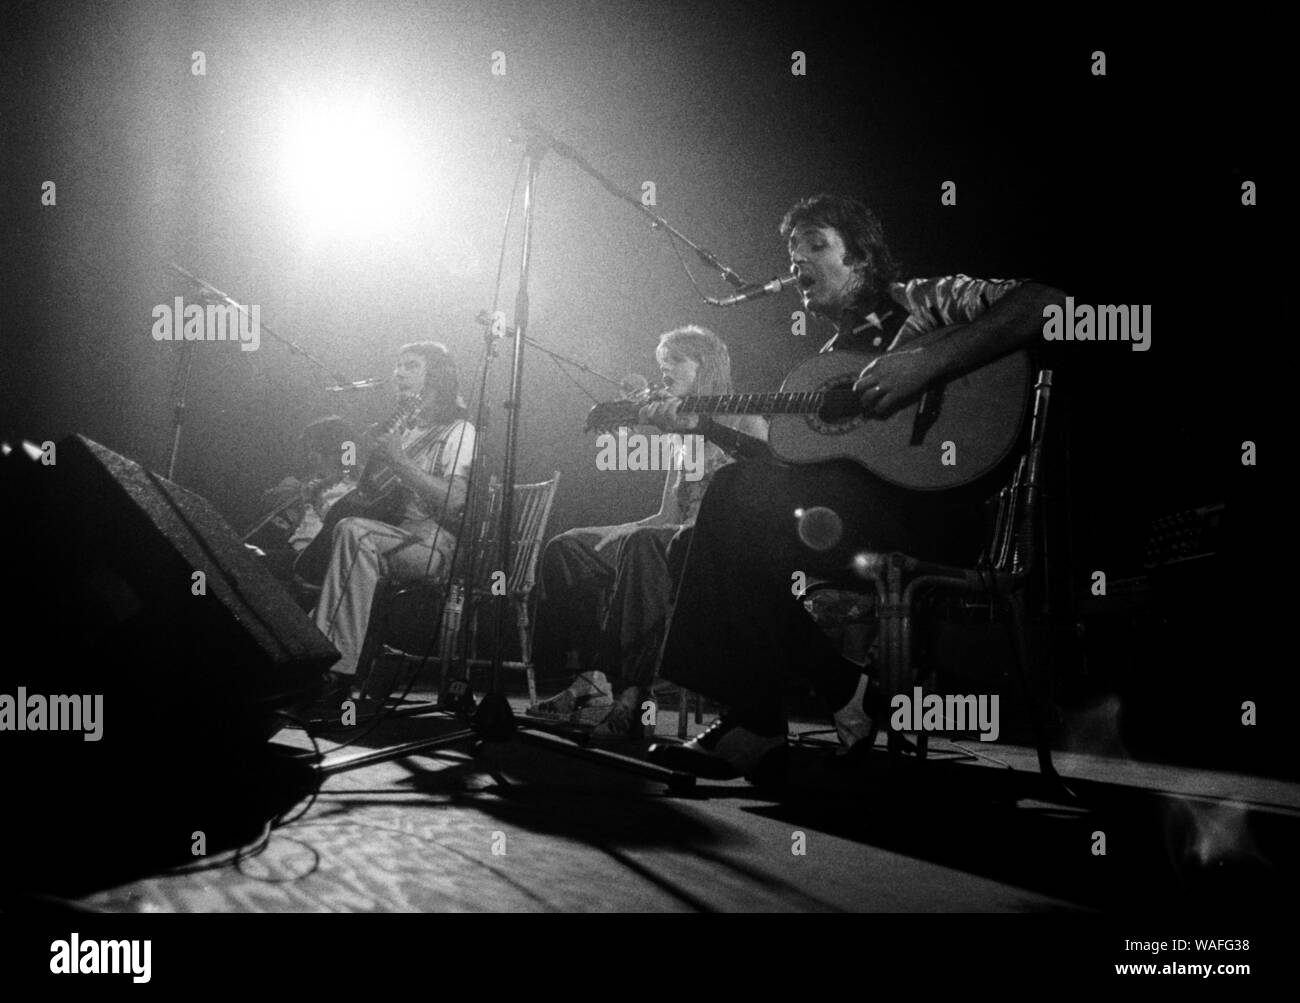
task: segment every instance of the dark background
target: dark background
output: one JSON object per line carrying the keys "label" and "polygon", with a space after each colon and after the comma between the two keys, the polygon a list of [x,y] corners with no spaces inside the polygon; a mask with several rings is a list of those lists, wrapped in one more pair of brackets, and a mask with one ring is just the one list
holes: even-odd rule
{"label": "dark background", "polygon": [[[1241,700],[1274,695],[1284,661],[1265,637],[1283,606],[1261,582],[1275,560],[1278,502],[1259,483],[1284,446],[1265,423],[1280,360],[1259,350],[1287,291],[1272,279],[1277,175],[1266,151],[1277,64],[1260,52],[1270,29],[1254,22],[1150,24],[1090,5],[1029,14],[931,9],[909,15],[871,5],[219,3],[32,3],[7,6],[3,97],[5,267],[0,332],[0,435],[45,440],[78,431],[157,470],[166,470],[179,345],[151,339],[151,309],[189,291],[165,266],[173,260],[261,311],[263,320],[351,379],[389,374],[398,345],[424,336],[446,341],[459,360],[466,395],[477,386],[482,341],[473,316],[492,304],[500,231],[520,151],[508,141],[528,111],[631,193],[654,180],[660,212],[752,280],[784,273],[788,263],[775,226],[796,198],[822,190],[857,194],[877,209],[907,274],[1038,277],[1084,302],[1152,305],[1152,349],[1140,354],[1123,343],[1054,345],[1053,564],[1060,594],[1051,629],[1080,640],[1064,674],[1071,702],[1119,689],[1144,715],[1129,740],[1192,756],[1220,729],[1235,728]],[[738,389],[770,389],[830,333],[817,322],[803,340],[788,332],[793,293],[722,311],[699,303],[665,237],[564,159],[545,159],[538,192],[531,335],[610,374],[655,373],[652,349],[659,332],[690,321],[713,327],[730,345]],[[177,480],[211,500],[236,528],[255,520],[260,492],[288,472],[297,431],[311,418],[337,411],[361,424],[387,416],[388,394],[326,394],[327,377],[264,334],[257,353],[215,342],[197,345]],[[551,529],[640,518],[656,509],[662,474],[598,472],[582,422],[591,400],[540,353],[528,355],[520,478],[565,474]],[[350,227],[302,201],[307,182],[287,157],[295,109],[357,102],[399,145],[386,173],[372,181],[370,209],[386,226]],[[1075,602],[1098,569],[1117,579],[1139,575],[1149,520],[1165,512],[1218,502],[1229,505],[1218,557],[1135,614],[1102,606],[1085,617]],[[500,470],[508,363],[499,361],[491,383],[490,469]],[[517,216],[499,304],[510,317],[517,274]],[[326,156],[344,156],[354,146],[341,119]],[[1260,185],[1260,207],[1240,205],[1242,180]],[[1262,467],[1241,467],[1245,439],[1257,442]],[[43,181],[57,182],[57,207],[40,205]],[[957,182],[957,206],[939,204],[943,181]],[[790,74],[792,50],[806,52],[807,76]],[[1091,75],[1093,50],[1106,51],[1107,76]],[[493,51],[506,53],[506,77],[490,74]],[[191,75],[192,51],[206,53],[206,76]],[[727,289],[689,260],[714,296]],[[602,384],[580,377],[597,400],[611,396]]]}

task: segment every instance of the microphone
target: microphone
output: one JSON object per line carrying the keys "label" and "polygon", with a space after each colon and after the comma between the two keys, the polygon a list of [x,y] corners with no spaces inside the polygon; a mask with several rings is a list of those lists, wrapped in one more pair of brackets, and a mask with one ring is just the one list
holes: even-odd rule
{"label": "microphone", "polygon": [[323,388],[328,392],[338,392],[374,389],[385,385],[386,381],[378,378],[369,378],[331,386]]}
{"label": "microphone", "polygon": [[668,384],[660,380],[650,381],[638,374],[628,374],[619,383],[619,389],[626,399],[631,399],[648,395],[652,393],[667,389]]}
{"label": "microphone", "polygon": [[722,307],[731,306],[764,296],[780,293],[787,287],[796,282],[796,275],[790,274],[783,277],[775,278],[764,284],[749,287],[734,295],[721,299],[710,298],[705,300],[712,305]]}

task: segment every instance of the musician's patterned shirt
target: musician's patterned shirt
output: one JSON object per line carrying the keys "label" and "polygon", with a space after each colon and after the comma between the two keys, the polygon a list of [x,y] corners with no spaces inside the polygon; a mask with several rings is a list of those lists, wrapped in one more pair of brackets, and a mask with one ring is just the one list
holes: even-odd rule
{"label": "musician's patterned shirt", "polygon": [[900,340],[950,325],[973,321],[1006,295],[1023,284],[1023,280],[978,279],[961,274],[936,278],[916,279],[891,284],[889,292],[894,306],[879,308],[851,328],[840,332],[823,346],[822,351],[841,350],[875,353],[883,352]]}

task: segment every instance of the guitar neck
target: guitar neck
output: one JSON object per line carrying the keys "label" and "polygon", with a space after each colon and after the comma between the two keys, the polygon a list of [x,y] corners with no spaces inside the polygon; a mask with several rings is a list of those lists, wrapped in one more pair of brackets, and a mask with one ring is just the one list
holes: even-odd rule
{"label": "guitar neck", "polygon": [[[386,454],[377,452],[372,454],[363,472],[362,483],[371,493],[388,490],[397,483],[395,474],[392,468],[392,462]],[[435,439],[446,430],[447,424],[435,426],[421,434],[417,439],[403,449],[403,453],[409,457],[417,454],[423,450]]]}
{"label": "guitar neck", "polygon": [[760,415],[817,413],[825,402],[826,390],[792,393],[781,392],[717,395],[713,396],[688,396],[683,399],[678,413],[711,414],[753,414]]}
{"label": "guitar neck", "polygon": [[[777,392],[761,394],[735,394],[712,396],[686,396],[679,409],[679,413],[710,414],[757,414],[762,415],[819,413],[827,403],[843,407],[852,399],[851,374],[846,373],[844,382],[837,386],[803,392]],[[907,337],[898,347],[926,346],[944,339],[964,325],[951,325]],[[864,362],[869,356],[859,355]]]}

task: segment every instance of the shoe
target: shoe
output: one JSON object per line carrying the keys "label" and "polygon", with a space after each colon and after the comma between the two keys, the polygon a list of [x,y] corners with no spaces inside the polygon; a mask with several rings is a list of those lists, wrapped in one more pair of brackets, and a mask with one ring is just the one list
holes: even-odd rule
{"label": "shoe", "polygon": [[586,708],[610,707],[613,703],[612,689],[603,672],[592,671],[578,675],[567,689],[526,709],[525,715],[546,719],[569,721]]}
{"label": "shoe", "polygon": [[652,762],[669,769],[685,771],[705,779],[734,779],[742,776],[758,782],[783,766],[787,750],[785,735],[765,737],[742,727],[720,716],[707,730],[685,743],[656,743],[646,752]]}
{"label": "shoe", "polygon": [[862,741],[869,747],[873,745],[879,729],[879,722],[884,716],[885,710],[879,685],[869,675],[863,674],[859,676],[857,688],[848,703],[832,715],[837,733],[844,748],[841,755]]}

